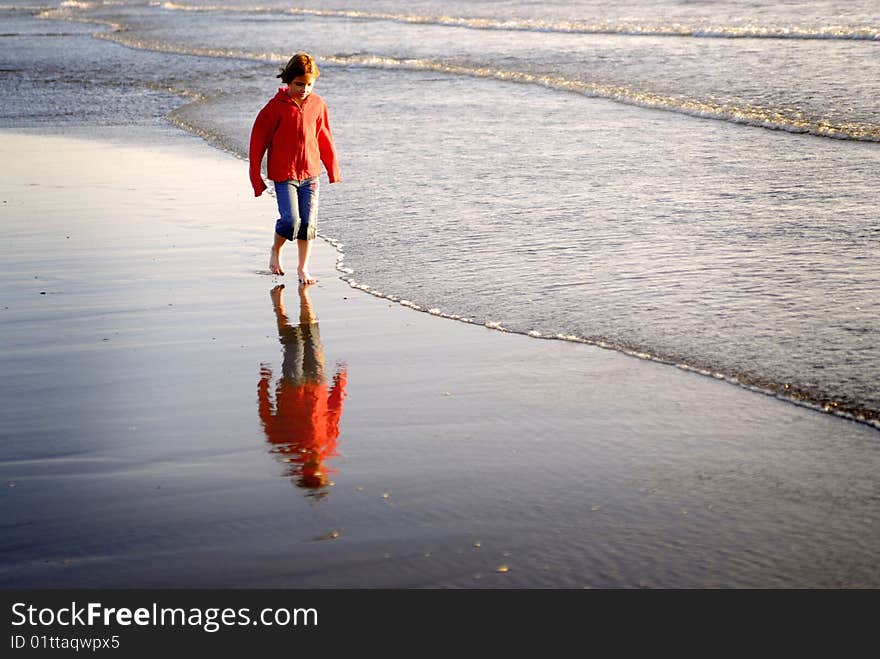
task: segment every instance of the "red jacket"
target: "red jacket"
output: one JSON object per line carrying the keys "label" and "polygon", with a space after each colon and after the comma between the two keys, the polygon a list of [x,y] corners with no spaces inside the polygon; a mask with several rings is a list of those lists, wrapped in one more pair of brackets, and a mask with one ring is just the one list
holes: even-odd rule
{"label": "red jacket", "polygon": [[260,196],[267,187],[262,178],[261,166],[264,155],[268,149],[268,178],[274,181],[301,180],[317,176],[321,173],[321,161],[326,169],[331,184],[341,180],[341,176],[331,132],[327,107],[322,98],[313,93],[305,98],[302,111],[288,94],[286,88],[279,88],[277,93],[258,114],[251,133],[249,154],[250,164],[250,179],[256,196]]}

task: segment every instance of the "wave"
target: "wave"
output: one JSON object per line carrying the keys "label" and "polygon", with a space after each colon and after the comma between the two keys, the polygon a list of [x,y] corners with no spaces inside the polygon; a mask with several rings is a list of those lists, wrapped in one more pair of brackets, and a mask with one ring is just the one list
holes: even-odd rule
{"label": "wave", "polygon": [[[377,55],[324,55],[316,53],[318,59],[331,64],[386,69],[439,72],[445,74],[497,80],[507,82],[536,85],[649,109],[667,111],[700,118],[719,120],[742,125],[835,139],[874,142],[880,142],[880,125],[851,122],[834,123],[801,115],[797,112],[749,105],[722,104],[696,99],[687,99],[616,85],[608,85],[560,77],[487,67],[466,66],[425,59],[403,59]],[[134,48],[190,55],[274,62],[282,64],[289,59],[289,55],[277,53],[259,53],[242,50],[187,47],[155,41],[146,41],[126,32],[118,31],[94,35]]]}
{"label": "wave", "polygon": [[0,4],[0,11],[16,12],[31,13],[31,14],[50,10],[57,8],[55,5],[20,5]]}
{"label": "wave", "polygon": [[607,85],[558,77],[485,67],[468,67],[421,59],[401,59],[377,56],[327,56],[324,61],[345,65],[355,64],[383,68],[425,70],[543,86],[553,89],[568,91],[650,109],[670,111],[696,117],[720,120],[757,127],[838,139],[880,142],[880,126],[853,122],[836,124],[783,111],[755,106],[738,106],[691,99],[682,99],[666,95],[614,85]]}
{"label": "wave", "polygon": [[[742,125],[835,139],[874,142],[880,142],[880,125],[856,122],[833,122],[804,115],[795,110],[767,108],[749,104],[741,105],[678,97],[646,90],[512,70],[452,64],[434,60],[413,58],[407,59],[376,55],[339,55],[314,53],[321,59],[331,64],[388,69],[425,71],[535,85],[655,110],[668,111],[700,118],[719,120]],[[289,58],[288,54],[264,53],[242,50],[190,47],[134,37],[124,26],[104,19],[90,18],[75,11],[93,4],[76,0],[66,0],[61,8],[42,13],[41,17],[93,23],[110,27],[111,31],[93,35],[133,48],[189,55],[285,63]],[[164,2],[160,6],[189,11],[229,11],[217,6],[195,6]],[[282,11],[342,15],[366,14],[362,12],[329,11],[305,9],[288,9]],[[232,9],[236,11],[281,11],[257,8]],[[114,0],[104,0],[104,4],[114,4]],[[370,13],[372,17],[385,15]]]}
{"label": "wave", "polygon": [[738,39],[744,38],[852,40],[880,41],[880,26],[854,26],[794,27],[749,25],[741,26],[717,26],[709,25],[691,26],[678,24],[654,25],[628,22],[618,23],[593,23],[586,21],[553,21],[529,19],[502,19],[408,14],[346,10],[325,10],[293,7],[289,8],[246,6],[193,5],[172,2],[152,2],[150,5],[171,11],[298,15],[373,21],[391,21],[400,23],[489,30],[543,32],[595,35],[648,36]]}
{"label": "wave", "polygon": [[[6,38],[23,37],[27,38],[46,37],[59,37],[80,36],[80,33],[70,32],[48,32],[44,33],[26,32],[12,32],[8,33],[0,33],[0,38]],[[0,69],[1,71],[6,69]]]}
{"label": "wave", "polygon": [[88,10],[98,7],[117,6],[121,4],[121,0],[96,0],[92,1],[70,0],[64,0],[58,4],[28,5],[0,4],[0,11],[21,12],[35,14],[39,14],[47,12],[55,12],[65,10]]}

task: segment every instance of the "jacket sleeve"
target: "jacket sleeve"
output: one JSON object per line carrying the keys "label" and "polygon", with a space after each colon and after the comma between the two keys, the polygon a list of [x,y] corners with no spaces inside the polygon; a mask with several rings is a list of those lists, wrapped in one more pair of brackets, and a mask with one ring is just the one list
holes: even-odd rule
{"label": "jacket sleeve", "polygon": [[325,103],[317,123],[317,135],[320,157],[323,164],[327,172],[330,183],[335,183],[342,180],[335,148],[330,127],[328,108]]}
{"label": "jacket sleeve", "polygon": [[249,149],[249,175],[255,196],[259,197],[267,187],[262,177],[261,167],[264,156],[273,138],[277,122],[269,103],[261,110],[254,123],[251,133]]}
{"label": "jacket sleeve", "polygon": [[335,441],[339,434],[339,424],[343,407],[343,401],[345,397],[345,388],[347,384],[347,374],[345,370],[342,370],[334,376],[333,385],[328,397],[327,414],[327,434],[328,438]]}
{"label": "jacket sleeve", "polygon": [[260,380],[258,384],[258,405],[259,415],[265,432],[269,441],[274,440],[275,428],[275,417],[273,413],[272,404],[269,391],[272,372],[267,364],[261,364]]}

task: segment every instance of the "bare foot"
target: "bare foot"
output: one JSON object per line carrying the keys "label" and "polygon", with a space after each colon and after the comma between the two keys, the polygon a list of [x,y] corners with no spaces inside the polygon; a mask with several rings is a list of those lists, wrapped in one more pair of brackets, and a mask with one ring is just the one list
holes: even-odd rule
{"label": "bare foot", "polygon": [[310,285],[316,283],[318,280],[309,275],[308,271],[298,269],[298,273],[299,283],[303,285]]}
{"label": "bare foot", "polygon": [[282,267],[281,261],[280,252],[273,247],[270,251],[269,269],[272,274],[279,275],[283,276],[285,274]]}
{"label": "bare foot", "polygon": [[285,284],[278,284],[271,289],[270,294],[274,307],[284,307],[283,298],[283,292],[285,288]]}

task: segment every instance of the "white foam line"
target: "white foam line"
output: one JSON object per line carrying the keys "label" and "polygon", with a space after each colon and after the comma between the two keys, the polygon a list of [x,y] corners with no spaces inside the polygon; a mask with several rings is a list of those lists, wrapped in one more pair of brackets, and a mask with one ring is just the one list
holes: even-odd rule
{"label": "white foam line", "polygon": [[57,8],[52,5],[36,6],[38,5],[22,5],[0,4],[0,11],[21,12],[30,13],[48,11]]}
{"label": "white foam line", "polygon": [[880,142],[880,126],[854,123],[836,124],[794,116],[786,116],[783,112],[757,107],[743,107],[716,104],[697,100],[683,100],[652,92],[635,90],[624,87],[575,80],[554,76],[543,76],[524,72],[494,69],[486,67],[470,67],[420,59],[403,59],[375,56],[328,56],[323,59],[342,65],[359,65],[367,67],[412,70],[425,70],[457,75],[537,85],[650,109],[669,111],[694,117],[727,121],[732,123],[822,137],[863,141]]}
{"label": "white foam line", "polygon": [[[817,403],[800,399],[793,395],[786,395],[785,390],[779,391],[740,381],[737,377],[698,367],[598,339],[592,339],[570,334],[544,334],[537,330],[523,332],[506,327],[497,321],[485,321],[481,324],[488,329],[505,333],[519,334],[528,338],[542,340],[558,340],[589,345],[619,353],[642,360],[675,367],[702,377],[710,377],[747,390],[775,398],[781,401],[869,426],[880,431],[880,419],[869,419],[861,415],[856,415],[839,409],[835,402]],[[407,299],[402,299],[393,294],[385,294],[358,282],[349,275],[349,269],[337,268],[344,275],[340,278],[354,288],[414,310],[462,323],[473,324],[475,320],[455,314],[443,312],[438,308],[424,308]],[[340,249],[336,263],[341,263],[345,258]],[[337,244],[323,236],[320,236],[333,246]]]}
{"label": "white foam line", "polygon": [[679,24],[655,25],[632,23],[592,23],[581,20],[564,22],[529,19],[513,19],[503,20],[486,18],[437,15],[424,15],[346,10],[325,10],[293,7],[285,8],[254,6],[193,5],[172,2],[150,2],[151,5],[170,11],[296,15],[355,20],[389,21],[398,23],[485,30],[595,35],[614,35],[640,37],[679,37],[733,39],[748,38],[783,39],[880,40],[880,26],[853,27],[829,25],[817,28],[769,26],[691,26]]}
{"label": "white foam line", "polygon": [[[404,59],[380,56],[350,56],[324,55],[317,58],[333,64],[387,69],[428,71],[526,84],[532,84],[649,109],[668,111],[695,117],[726,121],[731,123],[821,137],[859,141],[880,142],[880,126],[854,123],[836,124],[786,115],[782,112],[758,107],[742,107],[715,104],[697,100],[684,100],[651,92],[551,76],[541,76],[525,72],[447,64],[425,59]],[[95,33],[95,37],[110,40],[135,49],[199,56],[284,63],[288,55],[276,53],[260,53],[228,49],[186,48],[161,42],[145,42],[125,33],[122,27],[105,21],[63,17],[67,20],[78,20],[110,25],[114,30],[106,33]]]}

